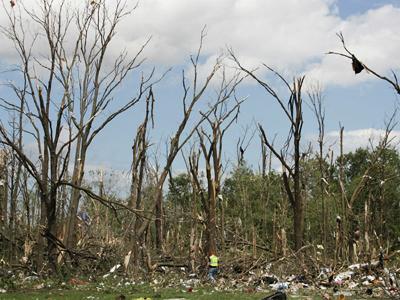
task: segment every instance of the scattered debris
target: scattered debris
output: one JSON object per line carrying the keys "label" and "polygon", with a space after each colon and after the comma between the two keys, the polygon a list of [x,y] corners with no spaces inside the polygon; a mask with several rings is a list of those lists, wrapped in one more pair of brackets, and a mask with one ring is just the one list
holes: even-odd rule
{"label": "scattered debris", "polygon": [[69,284],[73,286],[86,285],[88,284],[88,282],[80,279],[78,278],[71,278],[68,282]]}
{"label": "scattered debris", "polygon": [[116,264],[118,265],[113,266],[107,274],[103,275],[103,278],[106,278],[112,274],[122,266],[120,264]]}
{"label": "scattered debris", "polygon": [[[127,277],[123,264],[112,262],[107,266],[108,272],[100,271],[91,274],[90,279],[82,280],[82,276],[77,274],[66,282],[60,283],[59,288],[88,289],[94,284],[93,289],[99,292],[112,292],[117,299],[134,299],[127,294],[141,286],[148,285],[152,290],[151,299],[161,298],[160,292],[164,289],[174,289],[183,294],[200,295],[205,290],[211,294],[218,292],[261,293],[268,296],[264,299],[278,299],[313,296],[318,295],[322,299],[328,300],[347,299],[351,297],[368,298],[399,298],[399,267],[386,262],[385,268],[379,268],[379,261],[373,261],[369,264],[361,263],[338,267],[324,266],[318,261],[314,265],[308,261],[299,262],[295,256],[270,262],[265,258],[255,260],[251,257],[243,256],[232,260],[224,259],[223,269],[215,284],[210,286],[206,279],[206,271],[199,269],[190,272],[176,268],[166,267],[157,269],[151,274],[140,274],[134,277]],[[31,271],[27,274],[22,270],[9,270],[0,268],[0,273],[3,277],[4,284],[0,286],[0,294],[25,287],[31,289],[47,289],[56,287],[54,282]],[[235,266],[242,270],[238,274],[235,270]],[[142,296],[140,300],[149,299]],[[185,298],[169,298],[174,300]]]}
{"label": "scattered debris", "polygon": [[34,285],[34,289],[35,289],[39,290],[44,288],[45,286],[45,284],[43,283],[41,283],[39,284],[35,286]]}
{"label": "scattered debris", "polygon": [[81,210],[81,211],[78,212],[77,217],[77,218],[87,226],[90,226],[92,221],[91,220],[90,216],[89,215],[86,211]]}
{"label": "scattered debris", "polygon": [[279,283],[271,284],[270,283],[270,287],[275,290],[282,291],[288,289],[289,285],[289,283],[287,282],[277,282]]}
{"label": "scattered debris", "polygon": [[39,277],[35,275],[31,276],[28,276],[23,279],[23,282],[30,282],[39,280]]}

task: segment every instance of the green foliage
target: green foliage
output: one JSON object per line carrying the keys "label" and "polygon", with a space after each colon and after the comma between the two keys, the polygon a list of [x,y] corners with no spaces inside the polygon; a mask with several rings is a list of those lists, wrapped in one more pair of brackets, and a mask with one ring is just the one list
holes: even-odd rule
{"label": "green foliage", "polygon": [[[231,292],[214,291],[207,289],[202,289],[192,293],[185,293],[184,291],[164,290],[156,293],[152,292],[137,292],[124,294],[127,298],[125,299],[147,299],[143,297],[147,297],[153,299],[199,299],[208,300],[219,299],[223,300],[238,299],[260,299],[265,296],[265,293],[253,293],[251,294],[239,291]],[[122,293],[112,292],[99,292],[95,290],[91,291],[69,291],[51,290],[53,291],[23,292],[12,293],[0,295],[1,299],[7,300],[42,299],[66,300],[85,299],[113,300]]]}
{"label": "green foliage", "polygon": [[[12,278],[12,274],[1,274],[0,277],[0,289],[4,289],[6,290],[13,289],[15,287],[14,283],[14,279]],[[1,296],[0,298],[1,300]]]}
{"label": "green foliage", "polygon": [[[371,156],[378,154],[365,149],[358,149],[353,153],[345,154],[346,186],[349,198],[363,176],[366,176],[366,182],[365,186],[356,200],[354,206],[354,212],[359,222],[363,219],[365,202],[369,207],[369,211],[371,215],[371,221],[370,228],[373,228],[380,238],[388,239],[394,241],[398,239],[400,231],[400,226],[397,221],[400,214],[399,199],[400,201],[400,158],[398,152],[392,148],[374,151],[380,151],[378,159],[372,163]],[[365,171],[370,166],[368,174],[364,175]]]}
{"label": "green foliage", "polygon": [[156,286],[151,284],[135,283],[118,277],[114,279],[94,281],[88,281],[82,280],[87,284],[81,285],[71,285],[69,282],[57,284],[49,284],[45,281],[37,281],[34,286],[20,286],[13,290],[9,290],[5,293],[0,294],[0,299],[12,299],[16,300],[23,299],[100,299],[108,300],[115,299],[122,294],[128,299],[141,299],[145,298],[156,299],[202,299],[206,300],[217,299],[260,299],[265,297],[266,293],[252,291],[247,293],[241,289],[224,291],[220,291],[212,286],[206,285],[192,288],[194,289],[188,293],[186,288],[182,288],[182,286],[176,278],[171,280],[173,284],[169,287]]}
{"label": "green foliage", "polygon": [[[365,183],[353,204],[353,215],[352,222],[363,231],[367,230],[372,238],[376,234],[377,239],[372,240],[378,243],[389,241],[393,248],[399,243],[400,225],[397,220],[400,213],[400,157],[396,149],[392,148],[372,150],[361,148],[344,155],[344,186],[349,200],[365,175]],[[256,226],[259,235],[267,240],[273,233],[273,227],[283,227],[290,230],[291,211],[288,207],[287,197],[282,188],[282,179],[279,173],[272,171],[264,177],[256,173],[245,163],[235,167],[225,180],[222,192],[227,205],[226,218],[232,225],[240,219],[244,232],[250,232],[252,225]],[[335,243],[334,233],[336,226],[336,215],[343,215],[343,207],[341,203],[341,192],[339,184],[339,158],[333,166],[324,161],[320,162],[318,157],[305,157],[301,163],[302,178],[301,182],[306,204],[305,224],[306,228],[305,235],[306,241],[313,243],[321,243],[323,239],[323,223],[326,222],[326,247],[333,251]],[[368,209],[368,224],[364,224],[366,204]],[[325,213],[322,212],[325,205]],[[369,170],[367,175],[364,173]]]}
{"label": "green foliage", "polygon": [[190,207],[190,202],[192,198],[192,191],[190,178],[188,174],[183,173],[169,179],[169,188],[167,196],[167,201],[173,206],[178,206],[184,209]]}
{"label": "green foliage", "polygon": [[261,174],[256,174],[244,163],[235,168],[231,173],[229,177],[225,180],[222,191],[224,199],[227,207],[226,212],[229,220],[233,223],[239,219],[244,228],[250,231],[252,226],[255,226],[260,236],[267,237],[271,237],[273,224],[273,216],[276,211],[282,211],[281,203],[282,199],[280,181],[280,175],[274,172],[269,173],[265,178]]}

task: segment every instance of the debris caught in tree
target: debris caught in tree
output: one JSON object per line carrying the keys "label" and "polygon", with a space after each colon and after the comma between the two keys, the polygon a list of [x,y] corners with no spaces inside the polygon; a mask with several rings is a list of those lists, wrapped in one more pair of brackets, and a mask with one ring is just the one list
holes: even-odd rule
{"label": "debris caught in tree", "polygon": [[86,226],[90,226],[91,224],[91,219],[88,213],[87,212],[82,210],[82,211],[79,212],[77,216],[79,220],[81,220]]}
{"label": "debris caught in tree", "polygon": [[360,61],[353,55],[352,56],[352,66],[353,70],[355,73],[356,74],[360,73],[364,68],[364,67]]}

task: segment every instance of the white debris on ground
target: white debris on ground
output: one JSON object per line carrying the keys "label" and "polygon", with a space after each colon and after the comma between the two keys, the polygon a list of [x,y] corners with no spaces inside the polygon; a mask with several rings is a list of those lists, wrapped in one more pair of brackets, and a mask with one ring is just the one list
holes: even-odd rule
{"label": "white debris on ground", "polygon": [[113,266],[107,274],[103,275],[103,278],[107,278],[108,277],[121,267],[121,264],[116,264],[118,265]]}

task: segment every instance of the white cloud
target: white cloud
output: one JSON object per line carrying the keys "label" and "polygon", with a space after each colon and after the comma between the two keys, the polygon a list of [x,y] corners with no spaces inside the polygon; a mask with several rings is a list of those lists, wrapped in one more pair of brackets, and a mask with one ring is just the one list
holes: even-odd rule
{"label": "white cloud", "polygon": [[[354,16],[340,22],[337,27],[337,32],[343,32],[346,42],[347,47],[358,56],[361,61],[366,64],[374,70],[383,74],[389,73],[392,69],[396,70],[400,69],[400,62],[396,58],[400,50],[400,36],[397,31],[400,26],[400,9],[389,5],[367,11],[365,14]],[[334,55],[326,55],[318,62],[308,67],[308,72],[310,78],[316,78],[325,83],[344,85],[355,84],[373,78],[370,74],[363,73],[356,75],[352,72],[350,60]],[[331,45],[329,50],[343,52],[339,39],[335,39],[335,45]]]}
{"label": "white cloud", "polygon": [[228,45],[233,47],[240,58],[246,62],[258,64],[263,62],[276,66],[283,66],[288,69],[301,65],[306,61],[326,51],[325,44],[331,39],[326,33],[331,31],[340,20],[337,16],[330,11],[330,5],[327,1],[315,0],[299,1],[287,0],[283,1],[239,0],[202,1],[190,0],[185,1],[175,0],[166,1],[160,0],[142,1],[132,20],[126,20],[123,31],[124,39],[134,44],[145,35],[151,34],[153,38],[153,45],[148,53],[152,59],[161,63],[170,64],[181,62],[190,53],[197,49],[201,29],[206,25],[208,34],[205,45],[205,54],[213,54]]}
{"label": "white cloud", "polygon": [[400,9],[389,5],[370,10],[365,13],[345,19],[339,18],[335,1],[312,0],[302,1],[286,0],[282,1],[240,0],[201,1],[189,0],[183,2],[179,0],[153,0],[142,2],[131,20],[127,20],[122,31],[124,35],[123,39],[134,46],[144,36],[151,34],[153,38],[153,43],[147,53],[153,62],[172,65],[184,61],[189,53],[193,53],[198,47],[200,29],[206,24],[208,33],[205,43],[204,54],[213,56],[227,45],[232,46],[239,59],[249,67],[258,66],[262,62],[290,75],[307,70],[308,78],[317,79],[325,85],[332,84],[348,85],[355,84],[372,77],[364,73],[355,77],[349,62],[342,57],[324,55],[331,50],[342,50],[340,42],[336,36],[336,32],[343,31],[348,44],[361,59],[379,72],[387,73],[391,69],[400,68],[400,62],[393,59],[400,50],[400,35],[396,32],[400,25]]}
{"label": "white cloud", "polygon": [[[400,50],[400,36],[397,31],[400,26],[400,9],[389,5],[367,11],[366,13],[341,19],[337,12],[337,0],[307,0],[303,1],[291,0],[272,1],[258,0],[184,0],[147,0],[139,2],[139,7],[124,20],[117,32],[113,53],[118,53],[123,47],[134,53],[150,35],[154,38],[145,53],[151,63],[171,66],[188,62],[188,55],[196,51],[199,43],[200,30],[206,25],[208,34],[204,46],[205,63],[208,56],[214,56],[228,45],[232,46],[240,60],[249,67],[259,65],[263,62],[290,75],[307,70],[310,78],[317,79],[326,85],[334,83],[344,85],[356,83],[371,77],[364,73],[355,78],[348,61],[341,57],[324,55],[330,50],[341,50],[341,45],[335,34],[338,30],[343,32],[350,48],[356,52],[364,62],[379,71],[384,73],[400,67],[400,61],[395,59]],[[13,54],[9,44],[0,48],[0,55],[5,59],[10,59]],[[0,15],[0,24],[4,25],[6,21],[3,11]],[[33,2],[25,0],[26,5]],[[72,0],[74,4],[82,1]]]}
{"label": "white cloud", "polygon": [[[365,129],[348,130],[344,130],[343,135],[343,149],[344,153],[352,152],[359,148],[367,148],[376,147],[385,135],[385,129],[363,128]],[[325,151],[333,150],[334,156],[338,156],[340,152],[340,131],[331,131],[326,133],[325,138]],[[400,141],[400,131],[393,130],[389,136],[390,145],[396,147]],[[315,145],[316,145],[318,137],[316,135],[312,135],[307,138]]]}

